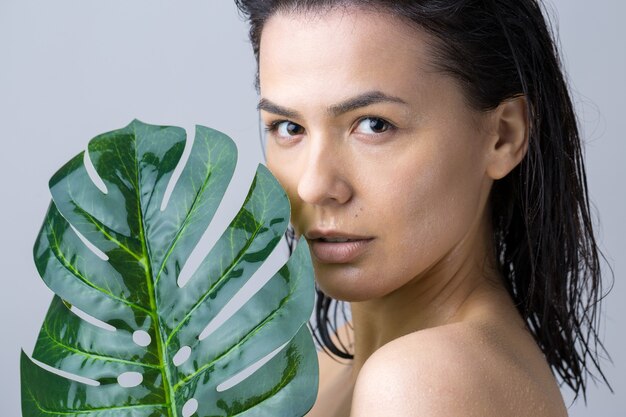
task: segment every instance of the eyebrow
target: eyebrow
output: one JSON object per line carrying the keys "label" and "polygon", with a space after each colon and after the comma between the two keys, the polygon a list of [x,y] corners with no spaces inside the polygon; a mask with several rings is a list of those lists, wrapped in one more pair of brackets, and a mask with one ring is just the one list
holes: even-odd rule
{"label": "eyebrow", "polygon": [[[327,108],[327,111],[331,116],[336,117],[342,114],[377,103],[386,102],[390,102],[404,104],[408,104],[399,97],[391,96],[379,91],[370,91],[353,97]],[[262,110],[288,118],[301,118],[300,114],[296,111],[284,107],[276,104],[266,98],[262,98],[257,107],[258,110]]]}

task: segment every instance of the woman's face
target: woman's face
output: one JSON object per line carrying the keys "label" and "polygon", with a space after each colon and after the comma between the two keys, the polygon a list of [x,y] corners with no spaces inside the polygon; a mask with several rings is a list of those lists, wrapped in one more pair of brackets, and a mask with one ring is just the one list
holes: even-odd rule
{"label": "woman's face", "polygon": [[427,35],[392,16],[349,9],[321,13],[316,15],[276,14],[268,20],[262,34],[259,63],[262,119],[269,129],[267,140],[267,165],[287,191],[292,207],[292,223],[297,234],[306,236],[310,246],[318,284],[328,294],[338,299],[361,301],[384,296],[468,255],[469,244],[481,231],[491,181],[485,173],[488,135],[482,127],[487,116],[468,107],[459,86],[452,78],[434,70],[428,52]]}

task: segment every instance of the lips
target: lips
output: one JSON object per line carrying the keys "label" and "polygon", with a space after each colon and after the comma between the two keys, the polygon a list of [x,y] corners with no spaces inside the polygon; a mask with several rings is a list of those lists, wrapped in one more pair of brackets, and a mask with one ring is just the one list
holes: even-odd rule
{"label": "lips", "polygon": [[312,252],[317,261],[322,263],[337,264],[347,263],[355,261],[370,247],[374,238],[370,236],[361,236],[349,233],[338,231],[330,231],[312,230],[305,234]]}

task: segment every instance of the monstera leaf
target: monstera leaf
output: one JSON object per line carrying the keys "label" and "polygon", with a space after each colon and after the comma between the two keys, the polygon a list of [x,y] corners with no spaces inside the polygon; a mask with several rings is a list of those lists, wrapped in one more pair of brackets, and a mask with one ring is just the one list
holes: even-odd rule
{"label": "monstera leaf", "polygon": [[[45,283],[56,293],[44,322],[31,359],[22,351],[21,362],[23,416],[137,417],[224,416],[301,416],[311,408],[317,392],[317,363],[315,351],[306,323],[313,306],[313,279],[307,247],[302,242],[287,263],[251,298],[206,338],[198,337],[265,260],[282,237],[289,219],[289,205],[284,192],[266,168],[260,165],[242,208],[184,286],[178,285],[181,271],[212,218],[232,176],[237,157],[235,144],[227,136],[206,127],[198,127],[191,152],[166,206],[162,200],[186,144],[184,129],[149,125],[135,121],[125,128],[98,136],[88,144],[89,159],[103,183],[91,179],[81,153],[52,176],[50,187],[53,199],[34,249],[36,265]],[[234,385],[233,379],[263,362],[250,376]]]}

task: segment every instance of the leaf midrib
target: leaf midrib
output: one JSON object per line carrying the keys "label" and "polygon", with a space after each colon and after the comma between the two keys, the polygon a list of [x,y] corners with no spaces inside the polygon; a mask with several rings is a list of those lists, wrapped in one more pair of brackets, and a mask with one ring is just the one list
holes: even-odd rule
{"label": "leaf midrib", "polygon": [[139,163],[136,126],[133,126],[133,132],[135,140],[134,153],[135,151],[135,162],[136,182],[135,187],[137,203],[137,209],[142,256],[141,262],[144,264],[145,276],[148,288],[148,292],[151,310],[150,314],[154,322],[158,359],[164,386],[164,391],[166,403],[169,409],[168,414],[172,417],[178,417],[176,407],[169,368],[165,362],[166,358],[164,347],[164,342],[156,301],[156,295],[152,279],[152,272],[151,261],[145,237],[145,230],[146,230],[142,208],[142,202],[140,193],[141,175]]}

